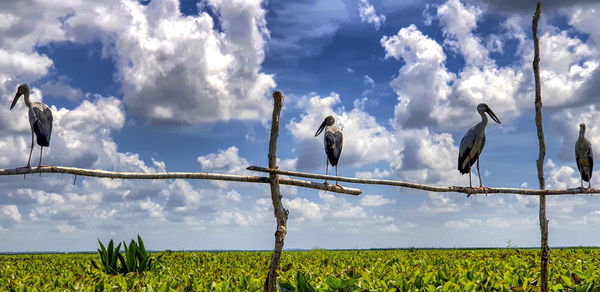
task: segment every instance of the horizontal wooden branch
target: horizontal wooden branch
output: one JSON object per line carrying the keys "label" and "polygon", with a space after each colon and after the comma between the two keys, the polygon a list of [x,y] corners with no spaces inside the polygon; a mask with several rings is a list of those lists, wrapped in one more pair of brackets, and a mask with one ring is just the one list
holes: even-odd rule
{"label": "horizontal wooden branch", "polygon": [[352,183],[364,184],[387,185],[436,192],[452,192],[470,194],[483,194],[487,192],[488,194],[497,193],[511,194],[530,195],[538,196],[543,194],[550,195],[585,194],[589,194],[600,193],[600,189],[593,188],[589,189],[574,188],[564,189],[543,190],[535,189],[509,188],[488,188],[484,191],[483,189],[458,186],[438,186],[391,180],[377,179],[370,179],[343,177],[316,174],[267,168],[256,166],[248,166],[248,170],[270,173],[276,173],[282,175],[319,179]]}
{"label": "horizontal wooden branch", "polygon": [[[5,169],[0,169],[0,175],[20,175],[40,173],[51,173],[72,174],[78,176],[98,177],[102,178],[121,179],[198,179],[256,183],[269,183],[269,177],[247,176],[229,174],[203,173],[187,172],[144,173],[110,171],[58,166],[45,166],[38,169],[37,167],[29,168]],[[329,185],[296,179],[284,178],[279,178],[279,184],[290,185],[352,195],[360,195],[363,191],[353,188],[339,188],[334,185]]]}

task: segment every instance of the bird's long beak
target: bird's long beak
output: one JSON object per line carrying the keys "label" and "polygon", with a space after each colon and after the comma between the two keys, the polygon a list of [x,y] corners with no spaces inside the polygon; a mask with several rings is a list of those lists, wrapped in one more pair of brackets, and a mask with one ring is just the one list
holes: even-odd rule
{"label": "bird's long beak", "polygon": [[315,134],[315,137],[319,135],[322,132],[326,125],[326,120],[324,120],[322,124],[320,126]]}
{"label": "bird's long beak", "polygon": [[499,124],[501,124],[501,122],[491,109],[488,106],[487,112],[493,120]]}
{"label": "bird's long beak", "polygon": [[10,110],[12,110],[16,104],[21,94],[17,92],[10,107]]}

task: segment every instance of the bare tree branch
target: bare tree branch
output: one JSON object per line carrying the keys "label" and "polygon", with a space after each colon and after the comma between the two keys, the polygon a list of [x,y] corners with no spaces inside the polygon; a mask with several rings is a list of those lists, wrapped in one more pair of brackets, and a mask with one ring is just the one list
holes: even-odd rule
{"label": "bare tree branch", "polygon": [[[58,166],[44,166],[39,169],[34,168],[0,169],[0,176],[13,175],[18,175],[42,173],[51,173],[72,174],[76,176],[81,176],[105,178],[118,179],[192,179],[215,180],[255,183],[270,183],[269,177],[250,176],[246,176],[230,174],[202,173],[196,172],[180,172],[148,173],[122,172],[78,168]],[[349,188],[340,189],[332,185],[326,185],[319,183],[301,180],[285,178],[279,178],[279,184],[290,185],[338,193],[354,195],[359,195],[363,192],[359,189]]]}
{"label": "bare tree branch", "polygon": [[[277,271],[279,267],[280,259],[284,244],[285,237],[287,233],[287,222],[289,211],[284,208],[281,199],[282,197],[280,192],[279,183],[280,179],[276,173],[269,173],[270,184],[274,213],[277,223],[277,228],[275,234],[275,243],[268,274],[263,291],[270,292],[277,291]],[[279,119],[282,106],[283,96],[280,91],[275,91],[272,95],[274,99],[274,107],[272,117],[271,133],[269,147],[268,160],[269,168],[276,169],[277,167],[276,153],[279,128]]]}
{"label": "bare tree branch", "polygon": [[473,189],[469,187],[455,186],[438,186],[421,184],[409,182],[391,180],[377,179],[370,179],[343,177],[308,173],[275,169],[271,169],[255,166],[249,166],[248,170],[271,173],[275,173],[283,175],[320,179],[335,180],[343,182],[363,184],[387,185],[436,192],[452,192],[470,194],[474,194],[493,193],[515,194],[540,196],[541,195],[561,195],[584,194],[589,194],[600,193],[600,189],[593,188],[589,189],[575,188],[546,190],[515,188],[489,188],[485,191],[477,188]]}
{"label": "bare tree branch", "polygon": [[[535,119],[539,144],[539,156],[536,162],[537,166],[540,190],[545,190],[545,182],[543,165],[544,163],[546,149],[543,129],[542,108],[542,102],[540,78],[539,68],[540,58],[539,48],[538,25],[539,19],[541,15],[541,2],[537,2],[536,9],[532,22],[532,29],[534,45],[534,55],[533,66],[535,82],[535,110],[536,112]],[[540,274],[540,292],[548,292],[548,282],[549,278],[548,269],[548,265],[550,254],[548,242],[548,221],[546,215],[546,195],[540,195],[539,217],[541,237],[541,248],[540,263],[541,267]]]}

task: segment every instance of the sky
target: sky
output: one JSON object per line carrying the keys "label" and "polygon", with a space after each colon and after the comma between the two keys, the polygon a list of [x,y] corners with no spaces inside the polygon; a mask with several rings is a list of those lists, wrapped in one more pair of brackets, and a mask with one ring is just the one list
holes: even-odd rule
{"label": "sky", "polygon": [[[481,120],[475,106],[485,101],[503,123],[488,123],[486,146],[480,158],[483,184],[492,187],[538,188],[536,163],[538,148],[534,116],[533,45],[530,25],[536,1],[449,0],[445,1],[333,0],[262,1],[258,0],[51,1],[31,0],[0,2],[0,105],[0,169],[24,167],[29,153],[30,134],[25,103],[8,110],[19,84],[26,82],[32,87],[31,99],[50,105],[54,118],[51,146],[44,149],[44,164],[132,172],[203,172],[258,175],[245,169],[250,165],[266,166],[273,91],[278,90],[285,96],[278,145],[279,168],[325,174],[323,136],[313,137],[326,115],[334,115],[345,136],[339,167],[339,176],[391,179],[438,185],[468,185],[468,177],[457,171],[458,144],[468,129]],[[0,176],[0,252],[53,251],[88,251],[97,249],[97,240],[129,240],[140,233],[148,249],[195,250],[272,250],[276,225],[268,185],[186,180],[118,180],[78,177],[74,185],[72,175]],[[384,186],[343,184],[363,190],[359,197],[282,185],[283,205],[290,210],[285,248],[358,248],[539,246],[538,198],[508,194],[467,196],[454,193],[435,193]],[[600,79],[600,4],[595,1],[551,1],[544,1],[539,25],[544,126],[547,148],[545,167],[547,188],[577,187],[580,183],[573,152],[581,121],[587,124],[587,137],[600,154],[600,100],[596,96]],[[600,223],[600,199],[596,195],[548,197],[549,241],[551,246],[600,245],[600,234],[594,231]],[[36,166],[40,151],[36,144],[32,160]],[[600,176],[592,177],[592,186],[600,185]]]}

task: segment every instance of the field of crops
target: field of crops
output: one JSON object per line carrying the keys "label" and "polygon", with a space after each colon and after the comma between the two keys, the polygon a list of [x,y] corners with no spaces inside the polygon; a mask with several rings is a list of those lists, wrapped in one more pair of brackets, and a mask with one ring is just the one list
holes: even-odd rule
{"label": "field of crops", "polygon": [[[493,250],[375,250],[329,251],[319,250],[296,252],[284,252],[281,263],[280,286],[281,291],[387,291],[536,291],[538,287],[536,279],[539,275],[539,259],[536,250],[497,249]],[[207,252],[187,253],[174,252],[163,254],[161,264],[149,272],[120,275],[107,275],[92,266],[90,259],[99,260],[99,255],[93,254],[0,255],[0,291],[60,291],[67,290],[124,291],[255,291],[262,290],[270,256],[270,252],[233,252],[211,253]],[[600,249],[581,248],[552,250],[550,281],[551,291],[600,291]]]}

